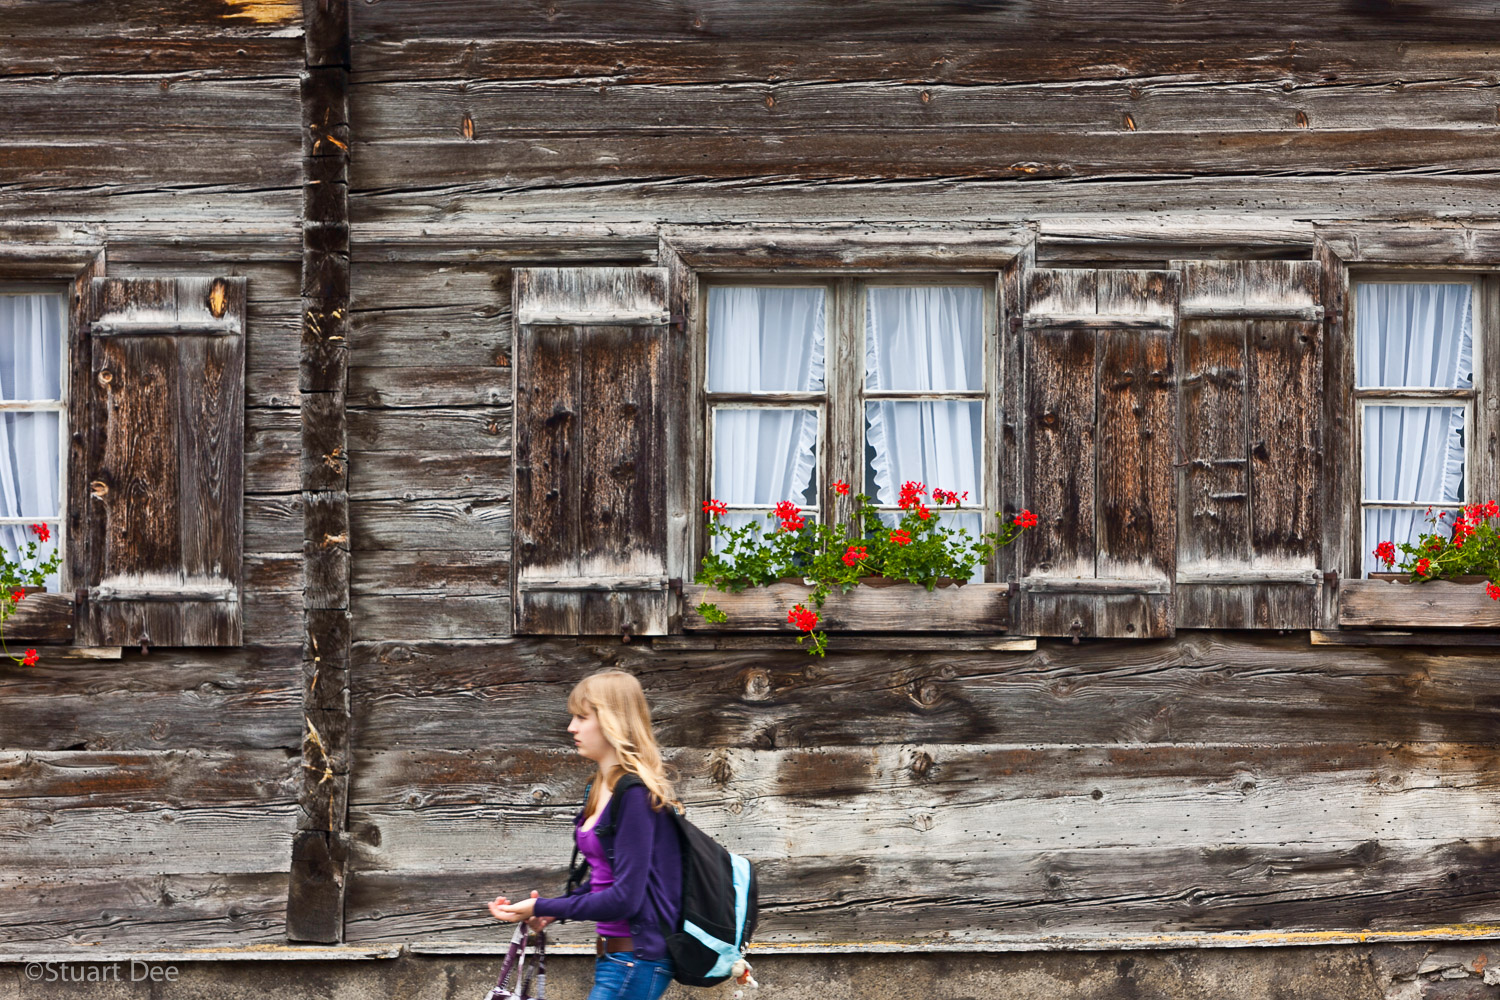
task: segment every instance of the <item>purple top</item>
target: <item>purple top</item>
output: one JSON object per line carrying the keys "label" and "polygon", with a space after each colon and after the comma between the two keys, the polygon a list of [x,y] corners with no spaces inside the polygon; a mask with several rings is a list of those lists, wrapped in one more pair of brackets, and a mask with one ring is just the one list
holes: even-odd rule
{"label": "purple top", "polygon": [[[590,893],[606,892],[614,883],[613,867],[606,858],[604,848],[595,829],[578,826],[576,833],[576,839],[580,852],[587,861],[590,869]],[[631,930],[628,922],[623,920],[597,922],[597,933],[602,936],[631,936]]]}
{"label": "purple top", "polygon": [[[534,913],[539,916],[608,922],[623,921],[634,940],[634,953],[644,960],[658,960],[666,956],[662,923],[674,929],[680,916],[682,851],[675,824],[666,812],[651,809],[648,790],[642,785],[632,785],[614,796],[597,821],[594,831],[610,864],[612,883],[601,891],[593,891],[594,880],[600,877],[597,869],[592,870],[589,889],[563,898],[537,898]],[[575,817],[575,827],[582,825],[582,812]]]}

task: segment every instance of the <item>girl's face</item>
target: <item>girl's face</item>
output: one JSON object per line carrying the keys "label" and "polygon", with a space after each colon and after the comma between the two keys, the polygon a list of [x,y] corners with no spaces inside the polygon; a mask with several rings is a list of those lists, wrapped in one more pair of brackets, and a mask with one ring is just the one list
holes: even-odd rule
{"label": "girl's face", "polygon": [[573,715],[567,729],[572,735],[576,750],[582,757],[598,762],[613,750],[601,730],[596,712],[586,707],[584,715]]}

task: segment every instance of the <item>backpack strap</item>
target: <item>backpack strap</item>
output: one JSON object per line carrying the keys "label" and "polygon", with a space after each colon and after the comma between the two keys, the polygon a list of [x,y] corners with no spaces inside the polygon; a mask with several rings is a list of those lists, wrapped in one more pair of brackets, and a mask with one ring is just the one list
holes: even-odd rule
{"label": "backpack strap", "polygon": [[[589,867],[586,861],[580,861],[580,853],[577,843],[576,830],[569,865],[569,873],[563,896],[569,896],[574,895],[576,890],[581,886],[586,878],[590,876]],[[593,783],[589,783],[585,788],[584,799],[584,806],[586,807],[591,789]]]}
{"label": "backpack strap", "polygon": [[616,817],[618,802],[625,791],[638,785],[644,787],[644,782],[636,775],[627,772],[616,783],[613,788],[611,800],[594,828],[594,832],[599,836],[613,838],[617,824]]}

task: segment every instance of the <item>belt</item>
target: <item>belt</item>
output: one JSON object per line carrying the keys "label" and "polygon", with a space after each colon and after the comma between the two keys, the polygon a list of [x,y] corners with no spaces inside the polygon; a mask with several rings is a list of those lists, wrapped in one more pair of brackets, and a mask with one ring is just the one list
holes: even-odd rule
{"label": "belt", "polygon": [[633,951],[633,938],[629,936],[596,936],[595,948],[597,956],[611,953]]}

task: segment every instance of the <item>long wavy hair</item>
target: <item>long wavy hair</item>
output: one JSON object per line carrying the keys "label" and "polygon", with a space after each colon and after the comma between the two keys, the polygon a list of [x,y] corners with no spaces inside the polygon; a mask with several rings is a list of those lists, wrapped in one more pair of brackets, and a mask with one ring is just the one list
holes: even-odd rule
{"label": "long wavy hair", "polygon": [[659,811],[668,806],[678,809],[682,806],[675,796],[674,783],[669,776],[653,731],[650,710],[640,683],[633,675],[619,669],[607,669],[585,677],[571,691],[567,704],[570,714],[583,716],[591,712],[597,717],[601,732],[617,754],[619,765],[606,775],[601,768],[593,782],[585,808],[585,816],[593,812],[603,786],[612,789],[624,773],[635,774],[649,790],[652,808]]}

